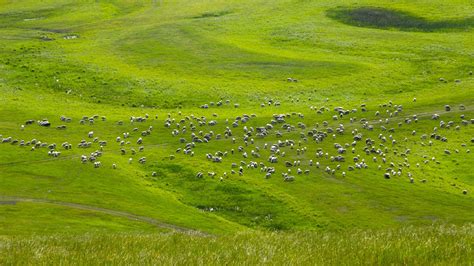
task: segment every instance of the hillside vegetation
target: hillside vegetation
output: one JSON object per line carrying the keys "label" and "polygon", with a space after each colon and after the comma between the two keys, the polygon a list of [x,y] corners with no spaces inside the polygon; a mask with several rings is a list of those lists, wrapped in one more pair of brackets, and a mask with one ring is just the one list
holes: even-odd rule
{"label": "hillside vegetation", "polygon": [[[265,241],[283,246],[269,246],[267,252],[282,249],[273,262],[282,263],[298,252],[312,253],[319,244],[329,252],[333,240],[341,231],[341,241],[357,242],[364,258],[370,251],[363,240],[366,232],[382,257],[368,257],[366,262],[382,264],[399,260],[402,253],[419,253],[401,244],[414,232],[413,245],[418,241],[442,243],[441,259],[428,252],[431,244],[423,247],[419,258],[404,262],[410,264],[456,262],[470,264],[463,258],[473,247],[456,247],[454,237],[467,231],[465,241],[472,239],[474,175],[471,171],[474,151],[474,103],[473,4],[469,1],[312,1],[295,0],[255,1],[48,1],[0,1],[0,236],[0,252],[8,253],[14,246],[33,250],[46,241],[52,246],[41,259],[63,261],[54,246],[62,244],[93,248],[97,241],[110,243],[109,248],[117,252],[119,241],[140,245],[173,241],[176,246],[188,244],[198,248],[218,234],[219,251],[201,263],[230,262],[235,250],[243,252],[245,244],[228,253],[224,252],[235,241]],[[335,253],[307,259],[312,263],[351,263],[327,258],[348,252],[355,256],[357,251],[344,246]],[[390,239],[398,253],[385,253],[384,240],[391,235],[401,233],[401,239]],[[426,236],[422,232],[434,223],[451,229]],[[308,242],[300,247],[283,245],[301,237]],[[253,263],[263,263],[263,256],[257,255]],[[194,254],[176,263],[187,263]],[[86,255],[77,261],[91,262]],[[130,263],[142,262],[131,256]],[[306,263],[304,256],[294,262]],[[284,231],[282,236],[271,231]]]}
{"label": "hillside vegetation", "polygon": [[7,264],[134,264],[212,265],[270,264],[285,265],[363,265],[372,264],[462,265],[472,265],[473,261],[472,257],[474,236],[472,226],[457,227],[453,226],[431,226],[424,228],[406,228],[394,230],[374,231],[360,231],[340,233],[274,233],[248,232],[216,238],[182,234],[116,234],[94,235],[90,234],[78,236],[70,235],[18,238],[3,240],[4,247],[0,248],[0,263]]}

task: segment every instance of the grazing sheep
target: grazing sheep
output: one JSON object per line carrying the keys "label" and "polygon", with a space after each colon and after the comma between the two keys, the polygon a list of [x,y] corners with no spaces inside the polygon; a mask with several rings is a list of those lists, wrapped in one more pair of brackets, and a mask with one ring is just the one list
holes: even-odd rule
{"label": "grazing sheep", "polygon": [[51,150],[49,152],[48,150],[48,155],[55,157],[59,157],[59,156],[61,153],[62,152]]}
{"label": "grazing sheep", "polygon": [[51,124],[48,120],[44,119],[42,120],[37,121],[38,125],[41,126],[46,127],[50,127],[51,125]]}

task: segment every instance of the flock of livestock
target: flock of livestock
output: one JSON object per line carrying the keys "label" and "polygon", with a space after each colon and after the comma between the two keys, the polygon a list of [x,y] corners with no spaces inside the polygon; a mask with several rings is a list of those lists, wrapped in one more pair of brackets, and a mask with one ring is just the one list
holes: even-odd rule
{"label": "flock of livestock", "polygon": [[[176,149],[169,157],[170,161],[181,155],[210,162],[202,165],[229,164],[228,170],[218,174],[214,171],[201,171],[196,174],[197,179],[207,176],[223,181],[233,175],[243,176],[247,172],[259,171],[264,178],[271,178],[278,173],[283,181],[290,182],[297,180],[299,175],[309,175],[313,172],[322,176],[324,171],[327,175],[345,177],[349,172],[370,169],[378,169],[382,178],[406,177],[409,182],[427,182],[424,178],[415,178],[410,169],[420,168],[420,164],[438,164],[442,163],[435,157],[443,155],[448,156],[454,153],[470,153],[469,146],[473,146],[474,138],[467,140],[458,147],[446,146],[441,154],[422,155],[420,160],[412,167],[412,151],[409,147],[427,147],[450,142],[443,132],[450,130],[458,131],[468,127],[471,132],[474,125],[474,118],[468,119],[462,113],[457,120],[443,121],[443,114],[451,112],[454,108],[461,111],[466,109],[464,105],[453,107],[445,104],[443,112],[430,114],[424,123],[433,123],[425,127],[411,127],[408,134],[403,125],[418,123],[419,115],[403,115],[403,106],[389,102],[380,105],[375,112],[369,110],[364,103],[357,108],[349,109],[344,108],[310,107],[312,117],[325,114],[328,121],[315,122],[310,125],[305,123],[305,114],[295,112],[275,114],[266,121],[262,120],[255,121],[257,116],[245,114],[237,116],[232,119],[219,120],[217,114],[213,113],[211,117],[178,114],[174,116],[168,113],[163,122],[164,129],[176,139]],[[129,122],[117,121],[117,125],[125,127],[134,126],[130,131],[126,130],[110,142],[99,138],[92,130],[77,143],[64,142],[60,144],[43,142],[37,139],[25,140],[0,135],[1,143],[28,147],[32,151],[44,149],[48,155],[55,158],[60,156],[62,151],[67,151],[78,148],[84,151],[79,160],[84,164],[91,163],[95,169],[103,166],[99,158],[104,154],[106,145],[113,147],[109,149],[128,157],[128,163],[133,163],[136,156],[139,164],[146,164],[147,158],[139,155],[145,149],[148,136],[154,132],[154,127],[148,122],[158,122],[158,116],[151,117],[147,114],[140,117],[130,117]],[[20,126],[20,131],[35,125],[42,127],[52,127],[53,122],[45,119],[37,121],[29,120]],[[97,121],[106,122],[107,117],[95,115],[90,117],[86,116],[79,120],[80,125],[89,125],[91,129]],[[67,130],[67,124],[73,122],[72,118],[61,116],[56,129]],[[200,154],[197,146],[218,143],[211,148],[219,147],[222,149]],[[204,109],[228,105],[230,101],[220,102],[200,105]],[[269,100],[259,106],[279,106],[281,102]],[[117,162],[108,167],[118,169]],[[410,141],[416,146],[403,145]],[[234,109],[239,110],[239,104],[234,104]],[[467,190],[462,190],[462,194],[467,194]],[[417,132],[417,128],[426,132]],[[152,172],[152,176],[156,176],[157,172]]]}

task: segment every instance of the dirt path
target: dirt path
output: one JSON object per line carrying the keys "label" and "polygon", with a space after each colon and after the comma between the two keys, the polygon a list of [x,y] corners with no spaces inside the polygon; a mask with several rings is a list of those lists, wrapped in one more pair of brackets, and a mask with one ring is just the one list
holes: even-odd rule
{"label": "dirt path", "polygon": [[9,205],[15,204],[16,202],[39,203],[53,204],[66,207],[83,210],[98,212],[115,216],[126,218],[132,220],[148,223],[160,228],[170,229],[176,231],[193,234],[204,235],[209,235],[203,232],[175,225],[165,223],[149,217],[141,216],[126,212],[109,209],[93,206],[75,203],[58,201],[54,200],[33,198],[13,197],[0,196],[0,203],[5,203]]}

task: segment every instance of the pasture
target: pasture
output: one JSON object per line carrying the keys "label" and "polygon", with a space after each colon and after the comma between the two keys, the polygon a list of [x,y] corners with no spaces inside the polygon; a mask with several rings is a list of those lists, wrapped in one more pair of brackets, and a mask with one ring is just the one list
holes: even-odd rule
{"label": "pasture", "polygon": [[[427,253],[404,263],[470,263],[464,258],[472,249],[474,173],[474,104],[473,5],[468,1],[409,1],[385,2],[365,0],[360,2],[283,0],[269,1],[71,1],[0,1],[0,236],[0,254],[15,245],[50,243],[94,247],[94,241],[113,242],[117,239],[152,243],[173,241],[178,246],[190,241],[196,246],[228,245],[231,241],[254,243],[258,240],[290,242],[297,238],[309,245],[334,245],[321,239],[341,237],[347,243],[366,234],[395,243],[400,252],[418,253],[411,249],[403,251],[399,241],[390,237],[391,231],[406,238],[413,232],[412,245],[426,237],[442,243],[453,235],[464,234],[466,245],[445,245],[444,260]],[[330,253],[310,262],[335,264],[347,262],[325,260]],[[288,246],[283,252],[300,253],[300,247]],[[386,263],[384,259],[372,257],[365,262]],[[439,233],[425,237],[423,232],[432,229]],[[372,242],[382,253],[382,240]],[[222,258],[210,256],[215,260],[200,263],[220,263]],[[400,257],[389,255],[388,262],[400,261]],[[278,257],[274,263],[283,263],[289,257]],[[435,224],[451,232],[431,228]],[[264,263],[258,255],[252,263]],[[218,236],[215,244],[208,237]],[[110,246],[114,253],[121,247]],[[296,258],[295,263],[308,263]]]}

